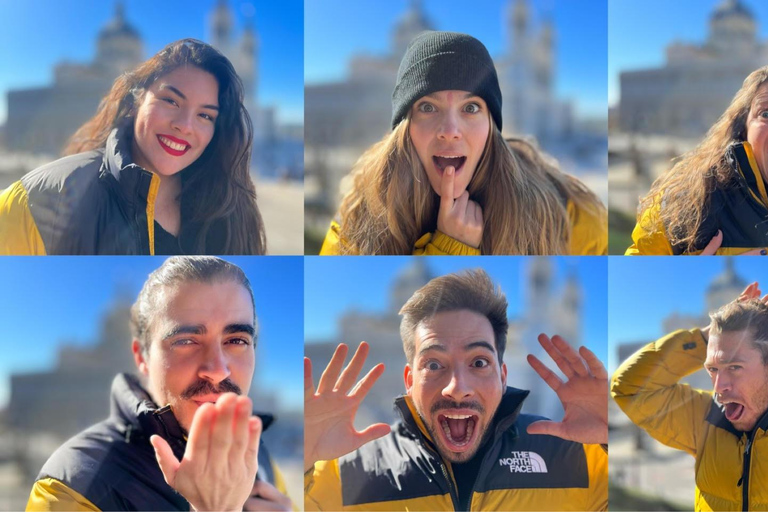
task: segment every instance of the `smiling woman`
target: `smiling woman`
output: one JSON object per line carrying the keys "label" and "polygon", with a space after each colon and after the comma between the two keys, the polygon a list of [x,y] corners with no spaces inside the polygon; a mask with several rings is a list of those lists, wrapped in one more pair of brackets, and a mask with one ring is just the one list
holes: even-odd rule
{"label": "smiling woman", "polygon": [[469,35],[450,32],[424,32],[411,42],[400,65],[393,97],[392,132],[362,155],[351,173],[352,187],[342,200],[339,213],[328,232],[320,254],[605,254],[607,250],[607,225],[605,209],[595,195],[576,179],[563,173],[532,145],[520,139],[505,140],[502,136],[501,93],[494,64],[484,44]]}
{"label": "smiling woman", "polygon": [[0,194],[0,254],[264,254],[266,245],[263,225],[249,171],[253,137],[250,118],[243,105],[243,86],[231,63],[213,47],[193,39],[183,39],[169,45],[133,71],[119,76],[94,116],[73,135],[64,153],[68,156],[31,172]]}

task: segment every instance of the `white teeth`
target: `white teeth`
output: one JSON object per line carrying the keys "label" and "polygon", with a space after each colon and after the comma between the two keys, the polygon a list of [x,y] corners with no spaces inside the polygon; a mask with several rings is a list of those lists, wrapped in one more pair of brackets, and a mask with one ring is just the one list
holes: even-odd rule
{"label": "white teeth", "polygon": [[471,418],[471,415],[447,415],[446,413],[445,417],[447,418],[454,419],[464,419]]}
{"label": "white teeth", "polygon": [[440,158],[457,159],[462,158],[462,156],[457,156],[435,155]]}
{"label": "white teeth", "polygon": [[165,137],[161,136],[159,136],[159,138],[164,144],[172,149],[179,151],[183,151],[188,147],[185,145],[176,143]]}

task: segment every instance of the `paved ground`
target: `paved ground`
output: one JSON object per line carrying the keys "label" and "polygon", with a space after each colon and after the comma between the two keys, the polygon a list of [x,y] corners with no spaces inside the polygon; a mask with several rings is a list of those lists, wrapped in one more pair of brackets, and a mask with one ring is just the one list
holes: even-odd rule
{"label": "paved ground", "polygon": [[275,255],[303,255],[304,209],[304,200],[303,183],[299,182],[267,181],[257,181],[256,186],[258,204],[264,220],[267,238],[268,254]]}

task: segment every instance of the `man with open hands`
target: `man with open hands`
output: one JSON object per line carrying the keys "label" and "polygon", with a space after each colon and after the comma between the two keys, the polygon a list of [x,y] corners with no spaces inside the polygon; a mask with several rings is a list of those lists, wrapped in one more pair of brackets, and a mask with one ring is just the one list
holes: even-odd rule
{"label": "man with open hands", "polygon": [[[662,443],[687,452],[695,457],[696,485],[694,506],[697,511],[727,510],[768,510],[768,434],[768,294],[762,298],[758,283],[751,283],[738,298],[710,315],[711,323],[706,328],[676,331],[644,347],[624,361],[613,376],[611,391],[616,402],[632,421]],[[695,389],[678,381],[700,369],[704,366],[712,380],[713,391]]]}
{"label": "man with open hands", "polygon": [[538,340],[567,377],[565,382],[532,355],[528,362],[557,393],[566,411],[562,423],[519,413],[528,392],[506,387],[507,368],[503,360],[508,325],[506,299],[483,270],[439,276],[417,291],[402,308],[400,330],[407,361],[404,371],[406,394],[394,402],[403,420],[392,426],[377,423],[358,432],[352,424],[358,407],[385,369],[377,364],[357,383],[368,353],[367,343],[361,343],[348,365],[343,367],[348,348],[340,344],[315,388],[309,359],[305,360],[305,509],[310,510],[593,510],[607,509],[607,375],[598,358],[583,346],[578,353],[561,338],[541,335]]}
{"label": "man with open hands", "polygon": [[172,257],[150,275],[131,310],[132,350],[140,378],[120,373],[112,384],[110,417],[69,440],[52,455],[39,474],[30,495],[27,510],[290,510],[292,506],[280,475],[260,440],[262,431],[272,420],[271,415],[254,416],[251,401],[245,394],[250,387],[255,365],[255,347],[258,331],[251,285],[242,270],[235,265],[214,257]]}

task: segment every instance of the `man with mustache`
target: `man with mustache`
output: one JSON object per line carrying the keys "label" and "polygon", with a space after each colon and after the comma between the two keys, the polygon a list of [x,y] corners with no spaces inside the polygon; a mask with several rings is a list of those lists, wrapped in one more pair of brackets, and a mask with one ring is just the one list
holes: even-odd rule
{"label": "man with mustache", "polygon": [[362,342],[347,367],[343,369],[347,346],[339,345],[315,389],[309,360],[305,358],[305,509],[310,510],[594,510],[607,509],[607,373],[595,355],[583,346],[577,354],[561,337],[540,335],[539,341],[568,379],[564,382],[537,359],[528,355],[529,363],[557,393],[565,408],[564,421],[557,423],[518,413],[528,392],[506,387],[507,368],[503,361],[508,326],[506,298],[483,270],[478,270],[437,277],[415,293],[402,308],[400,330],[407,361],[404,371],[406,394],[395,401],[403,420],[395,425],[375,424],[359,432],[352,426],[357,408],[384,368],[378,364],[355,385],[369,349]]}
{"label": "man with mustache", "polygon": [[241,268],[214,257],[172,257],[150,275],[131,310],[132,350],[139,375],[118,374],[112,385],[110,417],[72,438],[53,454],[37,477],[26,510],[291,510],[291,502],[286,496],[281,478],[259,439],[271,416],[253,416],[251,400],[242,394],[249,389],[254,370],[257,327],[252,288]]}
{"label": "man with mustache", "polygon": [[[768,467],[765,454],[768,450],[768,311],[768,295],[762,298],[758,283],[751,283],[739,298],[711,314],[709,326],[701,329],[679,330],[642,348],[623,363],[613,376],[611,391],[617,403],[632,421],[662,443],[687,452],[696,457],[695,510],[768,510]],[[702,365],[711,376],[713,391],[695,389],[678,381],[700,369]]]}

